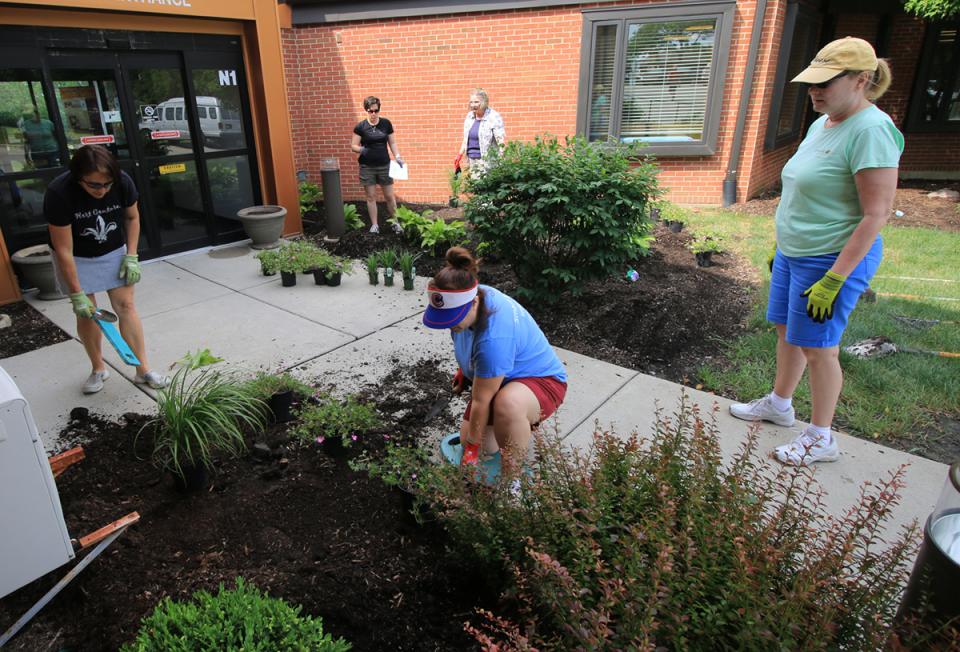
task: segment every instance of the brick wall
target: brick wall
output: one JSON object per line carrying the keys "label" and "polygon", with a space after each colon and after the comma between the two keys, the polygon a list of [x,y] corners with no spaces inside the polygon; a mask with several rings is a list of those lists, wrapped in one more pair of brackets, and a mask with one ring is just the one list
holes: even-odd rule
{"label": "brick wall", "polygon": [[[400,201],[442,203],[448,196],[447,176],[459,147],[469,90],[482,85],[505,120],[508,139],[531,140],[535,135],[547,133],[562,136],[575,133],[583,8],[645,4],[633,1],[560,7],[543,10],[519,10],[304,26],[283,30],[283,40],[297,167],[319,181],[320,158],[336,157],[340,160],[344,194],[347,199],[361,199],[355,155],[349,149],[353,126],[364,117],[362,99],[371,94],[381,98],[383,115],[395,124],[398,147],[410,168],[411,180],[396,184]],[[716,152],[715,156],[661,158],[661,181],[670,199],[687,204],[720,204],[740,97],[757,0],[741,0],[736,7]],[[763,153],[763,145],[787,0],[772,0],[768,3],[738,172],[738,199],[742,200],[777,183],[782,165],[795,149],[796,143]],[[890,41],[897,44],[894,69],[911,69],[911,75],[900,75],[881,105],[903,120],[922,29],[920,22],[903,16],[894,22]],[[952,147],[945,162],[941,137],[911,136],[904,157],[904,167],[956,165],[960,148]],[[837,31],[874,40],[879,19],[876,15],[842,15]]]}

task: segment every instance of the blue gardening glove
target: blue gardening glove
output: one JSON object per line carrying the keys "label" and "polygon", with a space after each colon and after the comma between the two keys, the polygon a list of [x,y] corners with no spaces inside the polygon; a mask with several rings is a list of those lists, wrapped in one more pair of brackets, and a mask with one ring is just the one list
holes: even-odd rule
{"label": "blue gardening glove", "polygon": [[807,313],[816,323],[823,323],[827,319],[831,319],[833,315],[833,307],[839,292],[847,278],[828,270],[821,279],[801,293],[802,297],[808,298]]}
{"label": "blue gardening glove", "polygon": [[402,158],[398,157],[395,158],[395,159],[397,163],[400,167],[404,167],[404,162]]}
{"label": "blue gardening glove", "polygon": [[125,279],[127,285],[132,285],[138,282],[141,278],[141,270],[138,259],[138,255],[123,255],[119,271],[118,278]]}
{"label": "blue gardening glove", "polygon": [[776,254],[777,248],[776,242],[774,242],[772,247],[768,255],[767,259],[768,269],[772,273],[773,266]]}
{"label": "blue gardening glove", "polygon": [[72,306],[73,311],[77,317],[89,319],[93,317],[96,311],[96,307],[94,305],[85,293],[81,291],[82,292],[72,293],[69,296]]}

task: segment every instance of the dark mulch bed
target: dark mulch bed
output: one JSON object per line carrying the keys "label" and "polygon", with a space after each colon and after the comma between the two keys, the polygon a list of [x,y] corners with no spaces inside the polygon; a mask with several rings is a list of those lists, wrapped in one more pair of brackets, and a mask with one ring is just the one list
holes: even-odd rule
{"label": "dark mulch bed", "polygon": [[24,301],[20,301],[0,306],[0,314],[6,314],[11,318],[12,324],[9,328],[0,330],[0,359],[14,356],[47,346],[69,340],[70,336]]}
{"label": "dark mulch bed", "polygon": [[[718,256],[711,268],[699,268],[687,247],[691,237],[686,231],[676,234],[657,224],[652,254],[634,262],[633,266],[639,273],[639,281],[629,282],[626,277],[589,283],[580,297],[565,296],[552,306],[527,305],[552,344],[618,365],[661,376],[677,382],[695,382],[696,371],[706,360],[720,353],[724,342],[738,335],[743,329],[757,278],[751,267],[733,256]],[[356,230],[346,234],[334,248],[337,254],[359,259],[383,248],[404,248],[403,237],[385,231],[379,235]],[[517,285],[516,278],[509,266],[489,256],[481,265],[481,281],[511,294]],[[444,260],[434,256],[422,256],[417,263],[417,274],[430,276],[440,269]],[[434,207],[453,218],[459,215],[459,209]],[[319,239],[324,231],[316,229],[312,234]],[[361,214],[366,215],[365,206],[359,206]]]}
{"label": "dark mulch bed", "polygon": [[[457,557],[447,552],[448,538],[437,524],[417,525],[404,508],[401,493],[349,468],[347,460],[330,457],[315,445],[289,441],[285,425],[275,426],[256,440],[270,445],[271,453],[249,454],[238,460],[221,459],[210,491],[186,496],[174,492],[171,480],[143,460],[146,437],[134,442],[145,417],[130,414],[117,424],[78,412],[63,436],[84,439],[87,458],[60,477],[56,483],[71,536],[80,537],[133,510],[143,518],[96,560],[11,643],[11,650],[69,649],[75,652],[114,650],[134,637],[140,621],[165,596],[183,600],[199,589],[215,591],[220,582],[231,586],[238,575],[274,595],[303,606],[305,613],[322,616],[326,630],[351,642],[358,651],[477,649],[461,628],[476,606],[494,607],[481,579],[455,564]],[[381,434],[367,438],[368,449],[381,448],[385,432],[413,441],[419,436],[432,392],[448,383],[433,359],[395,370],[381,386],[368,388],[364,394],[376,398],[386,423]],[[64,569],[25,587],[0,602],[0,623],[7,627],[52,585]],[[438,417],[453,428],[455,418],[448,412]],[[402,420],[390,417],[404,407]]]}

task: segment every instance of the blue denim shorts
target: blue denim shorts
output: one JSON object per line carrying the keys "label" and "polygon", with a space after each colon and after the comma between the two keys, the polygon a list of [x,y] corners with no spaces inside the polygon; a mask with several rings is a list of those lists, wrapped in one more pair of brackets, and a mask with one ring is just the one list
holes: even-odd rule
{"label": "blue denim shorts", "polygon": [[816,322],[806,314],[807,298],[801,296],[802,292],[822,278],[835,262],[837,254],[802,257],[787,257],[778,249],[774,260],[766,319],[774,324],[786,324],[786,342],[797,346],[819,348],[838,346],[850,316],[862,292],[867,288],[882,259],[882,241],[879,236],[864,258],[847,278],[838,295],[833,308],[833,317],[821,324]]}

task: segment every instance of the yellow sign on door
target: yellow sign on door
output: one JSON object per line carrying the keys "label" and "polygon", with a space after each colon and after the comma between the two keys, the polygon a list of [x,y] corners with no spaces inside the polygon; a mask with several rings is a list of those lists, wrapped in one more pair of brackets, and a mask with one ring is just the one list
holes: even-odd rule
{"label": "yellow sign on door", "polygon": [[159,173],[162,175],[182,172],[186,171],[186,163],[175,163],[173,164],[160,165],[158,168]]}

